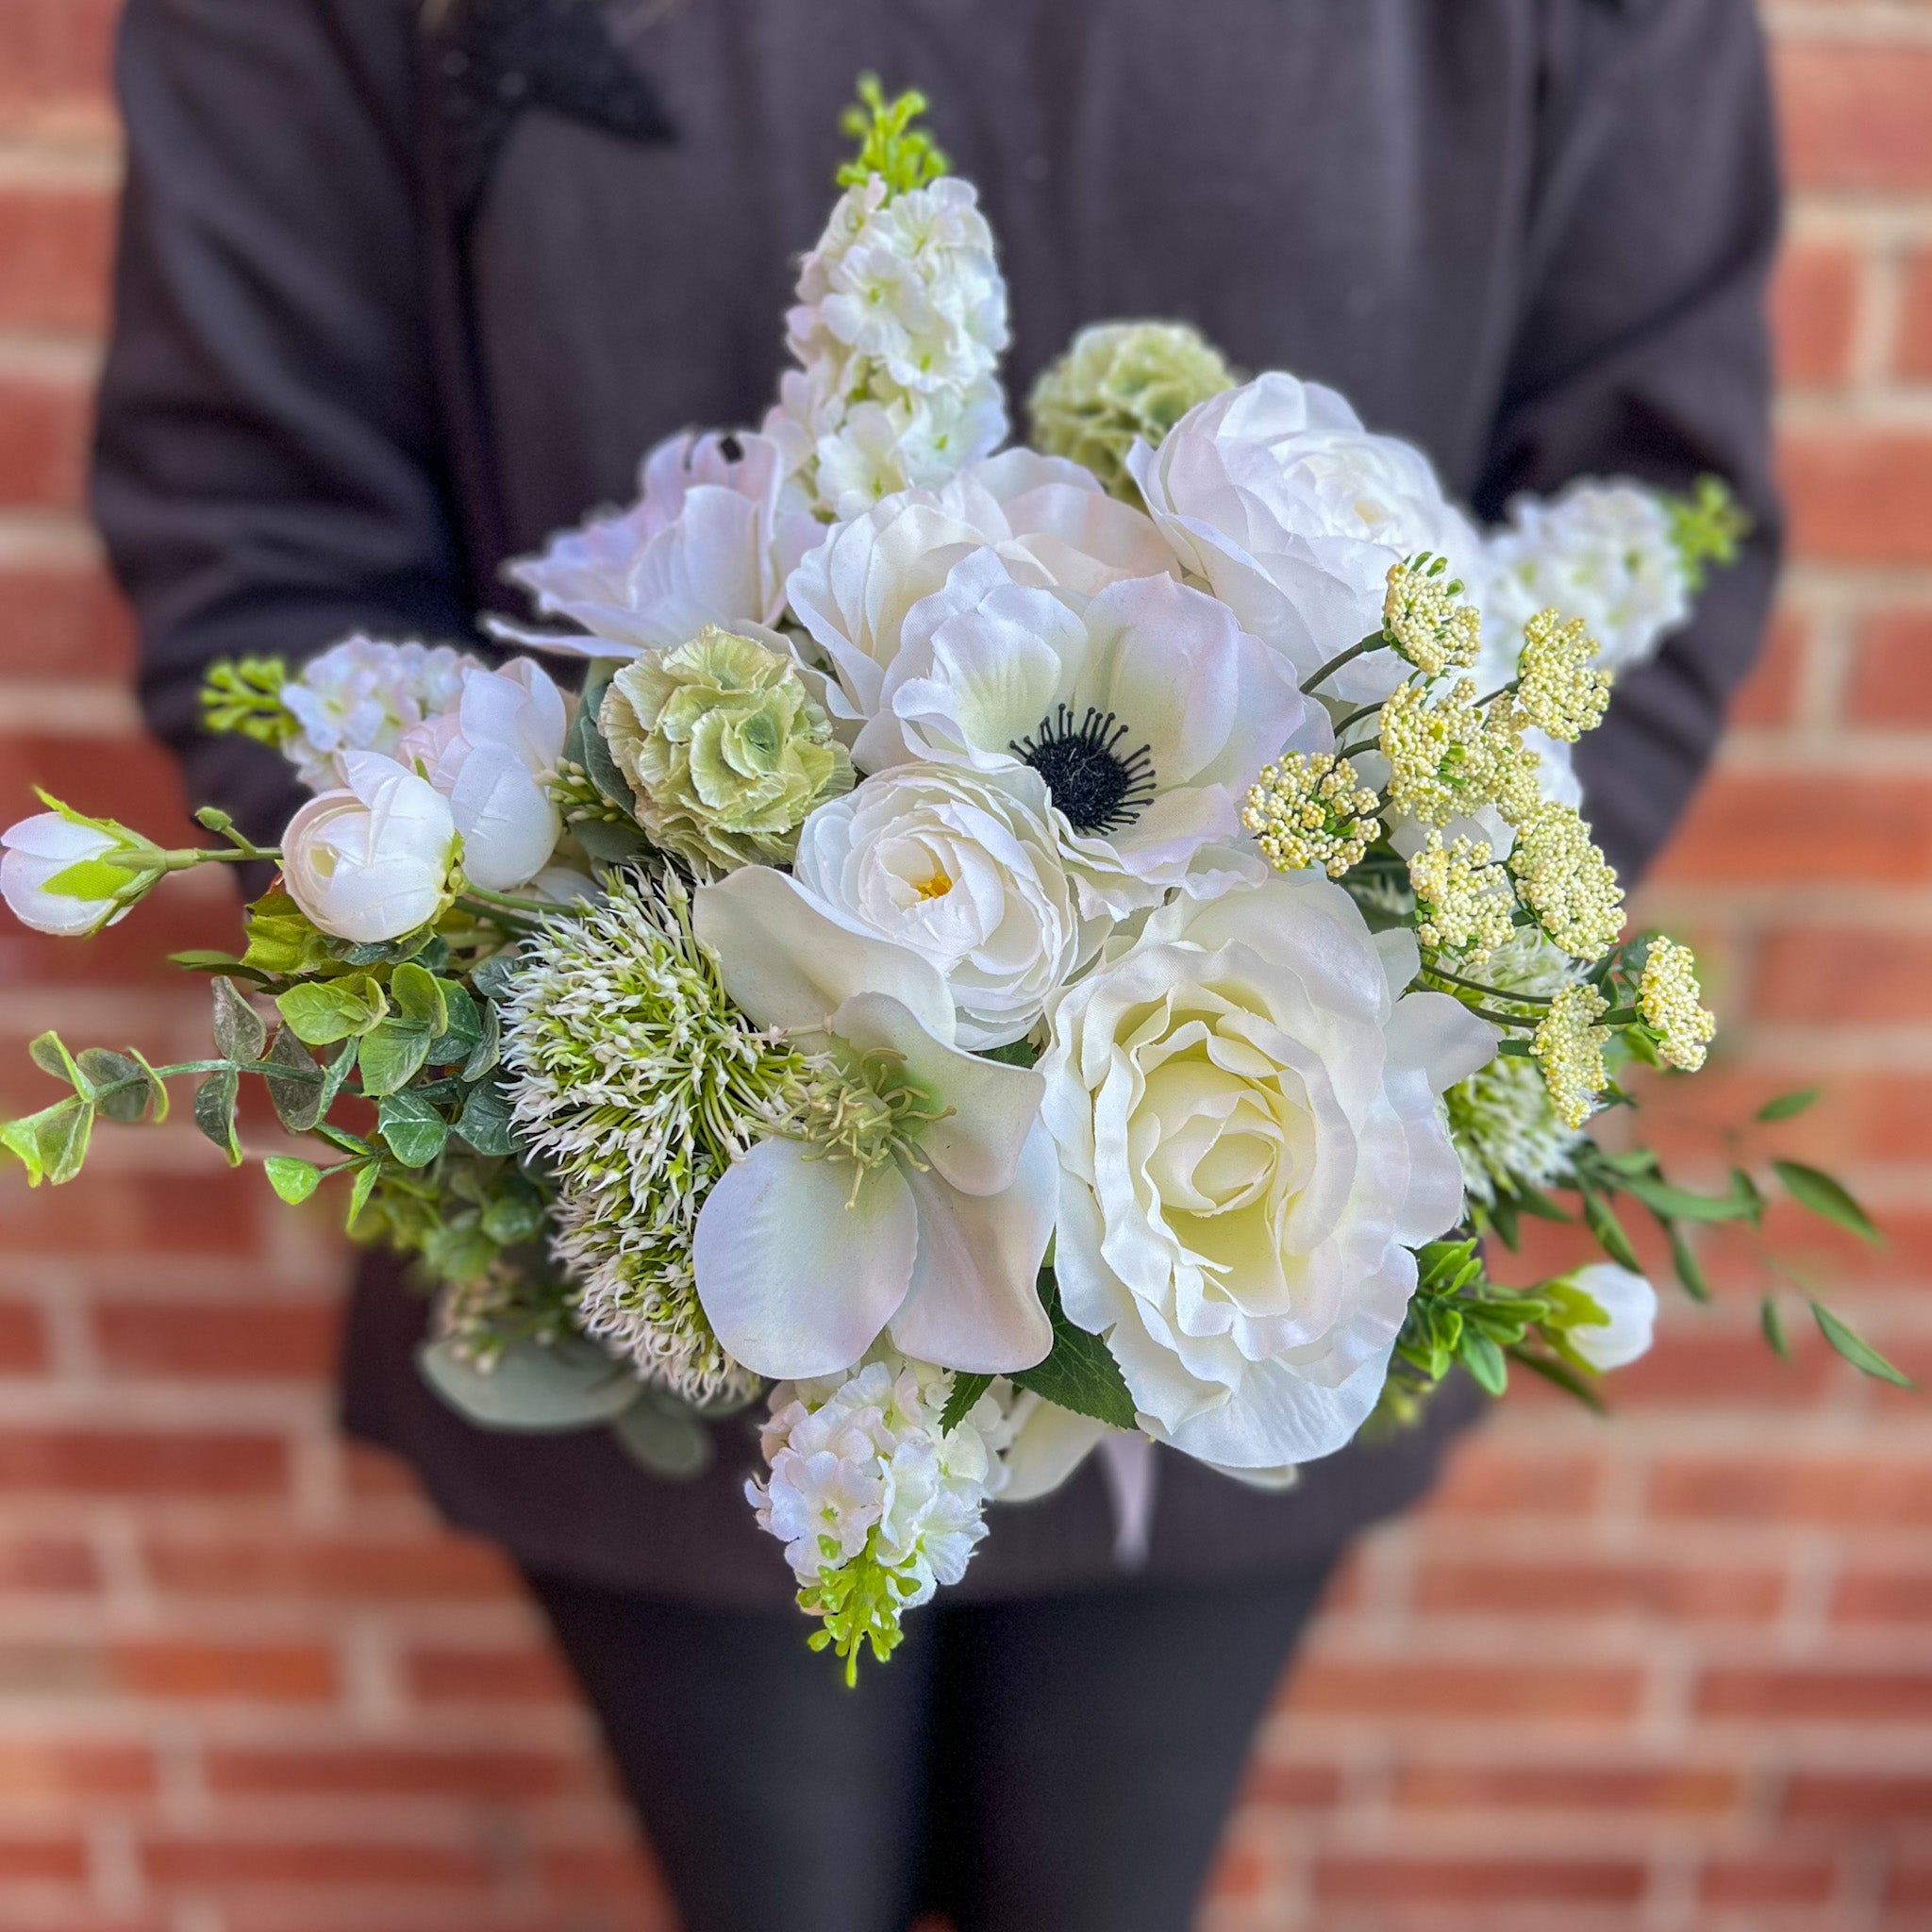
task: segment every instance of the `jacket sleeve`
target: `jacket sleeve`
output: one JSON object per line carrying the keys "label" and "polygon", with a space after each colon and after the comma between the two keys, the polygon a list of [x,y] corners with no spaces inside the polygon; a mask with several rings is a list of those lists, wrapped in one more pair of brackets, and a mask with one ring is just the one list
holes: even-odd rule
{"label": "jacket sleeve", "polygon": [[281,759],[258,745],[196,734],[196,687],[211,659],[248,652],[303,658],[360,627],[387,636],[462,636],[470,627],[441,465],[424,293],[411,6],[385,0],[126,0],[116,74],[129,143],[109,343],[101,388],[92,501],[114,570],[137,611],[141,695],[149,725],[182,756],[197,802],[219,801],[259,836],[273,835],[298,794]]}
{"label": "jacket sleeve", "polygon": [[1579,743],[1576,761],[1598,840],[1627,878],[1641,873],[1674,827],[1715,749],[1728,698],[1749,671],[1761,638],[1776,570],[1781,521],[1771,477],[1771,366],[1764,296],[1779,228],[1780,189],[1764,51],[1752,0],[1568,0],[1569,38],[1549,85],[1517,343],[1477,508],[1493,519],[1515,491],[1550,492],[1579,475],[1624,475],[1680,491],[1707,471],[1724,477],[1753,519],[1756,532],[1735,566],[1711,575],[1690,624],[1620,684],[1605,724]]}

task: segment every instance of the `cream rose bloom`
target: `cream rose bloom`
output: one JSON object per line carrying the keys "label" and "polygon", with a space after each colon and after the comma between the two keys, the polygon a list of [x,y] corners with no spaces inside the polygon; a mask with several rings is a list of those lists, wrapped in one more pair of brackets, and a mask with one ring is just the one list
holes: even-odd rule
{"label": "cream rose bloom", "polygon": [[1063,994],[1054,1015],[1044,1112],[1063,1169],[1055,1263],[1068,1316],[1108,1340],[1149,1433],[1197,1457],[1239,1471],[1273,1470],[1332,1454],[1352,1438],[1375,1403],[1417,1275],[1412,1247],[1446,1233],[1463,1209],[1462,1177],[1437,1096],[1491,1058],[1496,1035],[1459,1003],[1435,992],[1403,993],[1419,962],[1408,932],[1372,935],[1348,893],[1317,874],[1298,873],[1203,903],[1182,899],[1152,915],[1141,935]]}
{"label": "cream rose bloom", "polygon": [[856,791],[818,808],[800,832],[793,875],[842,924],[895,941],[931,961],[943,974],[957,1003],[958,1044],[976,1051],[1007,1044],[1030,1032],[1047,1003],[1106,930],[1082,920],[1058,849],[1047,787],[1027,768],[982,774],[937,765],[912,763],[869,780]]}
{"label": "cream rose bloom", "polygon": [[[1245,628],[1285,654],[1304,680],[1327,659],[1381,626],[1388,569],[1405,557],[1425,550],[1440,554],[1473,583],[1481,575],[1480,540],[1468,521],[1449,503],[1425,456],[1401,439],[1369,434],[1344,397],[1330,389],[1274,372],[1196,406],[1155,450],[1138,446],[1128,462],[1150,510],[1188,574],[1231,606]],[[1407,669],[1391,651],[1356,659],[1323,689],[1323,695],[1360,701],[1387,694]]]}
{"label": "cream rose bloom", "polygon": [[1041,589],[1064,588],[1091,595],[1122,579],[1174,572],[1174,558],[1147,515],[1107,495],[1091,473],[1072,462],[1017,448],[971,466],[940,489],[900,491],[829,533],[791,575],[787,589],[792,610],[818,648],[829,675],[822,701],[832,717],[856,726],[876,714],[887,671],[898,654],[905,619],[917,603],[943,587],[954,565],[980,547],[995,550],[1016,581]]}

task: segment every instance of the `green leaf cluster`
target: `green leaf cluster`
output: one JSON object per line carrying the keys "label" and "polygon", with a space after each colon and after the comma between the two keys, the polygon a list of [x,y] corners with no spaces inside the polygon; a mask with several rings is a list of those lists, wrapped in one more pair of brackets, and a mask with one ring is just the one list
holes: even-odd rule
{"label": "green leaf cluster", "polygon": [[281,692],[289,678],[285,660],[277,657],[244,656],[239,658],[219,660],[208,667],[199,696],[202,727],[213,735],[239,735],[279,749],[300,734],[301,724],[282,701]]}
{"label": "green leaf cluster", "polygon": [[911,192],[950,172],[950,160],[924,130],[912,125],[929,107],[925,96],[912,90],[888,101],[876,74],[861,74],[857,84],[858,101],[841,113],[840,130],[859,143],[857,155],[838,170],[835,179],[840,187],[863,186],[870,177],[878,176],[891,194]]}

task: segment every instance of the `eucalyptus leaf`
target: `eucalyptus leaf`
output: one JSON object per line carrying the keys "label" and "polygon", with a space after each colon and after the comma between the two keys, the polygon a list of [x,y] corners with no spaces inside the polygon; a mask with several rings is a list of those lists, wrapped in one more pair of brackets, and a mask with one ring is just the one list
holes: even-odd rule
{"label": "eucalyptus leaf", "polygon": [[269,1064],[286,1069],[286,1074],[268,1074],[263,1079],[281,1125],[291,1133],[307,1133],[313,1129],[322,1113],[323,1082],[313,1056],[290,1025],[278,1027],[268,1056]]}
{"label": "eucalyptus leaf", "polygon": [[618,865],[639,858],[650,850],[649,843],[640,831],[628,824],[607,820],[586,819],[572,823],[570,829],[588,856],[595,862],[605,865]]}
{"label": "eucalyptus leaf", "polygon": [[194,1122],[205,1136],[225,1151],[230,1166],[240,1166],[243,1158],[236,1123],[236,1110],[239,1092],[239,1074],[231,1066],[209,1074],[196,1089],[192,1108]]}
{"label": "eucalyptus leaf", "polygon": [[267,1025],[227,977],[217,976],[210,982],[213,1006],[212,1034],[219,1054],[236,1062],[250,1062],[259,1058],[267,1040]]}
{"label": "eucalyptus leaf", "polygon": [[425,1167],[441,1152],[450,1129],[436,1108],[408,1090],[384,1096],[378,1106],[378,1132],[399,1162],[411,1169]]}
{"label": "eucalyptus leaf", "polygon": [[1127,1431],[1139,1427],[1136,1407],[1119,1367],[1101,1338],[1074,1325],[1064,1312],[1052,1269],[1044,1268],[1039,1277],[1040,1293],[1053,1328],[1053,1347],[1042,1363],[1009,1374],[1012,1383],[1063,1407]]}
{"label": "eucalyptus leaf", "polygon": [[471,973],[470,981],[473,991],[486,1000],[498,1001],[507,998],[512,990],[519,965],[516,949],[512,948],[493,955],[480,962]]}
{"label": "eucalyptus leaf", "polygon": [[76,1057],[78,1065],[94,1090],[99,1112],[119,1124],[137,1124],[148,1110],[158,1084],[141,1061],[128,1055],[101,1047],[86,1048]]}
{"label": "eucalyptus leaf", "polygon": [[351,1038],[342,1041],[334,1058],[325,1063],[323,1081],[320,1090],[319,1119],[325,1119],[357,1063],[359,1042]]}
{"label": "eucalyptus leaf", "polygon": [[487,1372],[464,1359],[450,1341],[425,1342],[416,1353],[419,1369],[436,1392],[475,1424],[494,1431],[559,1432],[613,1422],[638,1402],[638,1384],[628,1370],[589,1342],[566,1341],[548,1346],[527,1341],[509,1344]]}
{"label": "eucalyptus leaf", "polygon": [[652,1475],[670,1480],[690,1480],[703,1474],[714,1460],[715,1447],[709,1431],[689,1407],[676,1412],[646,1396],[633,1403],[611,1425],[611,1434],[631,1459]]}
{"label": "eucalyptus leaf", "polygon": [[1839,1354],[1866,1374],[1902,1388],[1911,1389],[1917,1386],[1911,1377],[1902,1372],[1824,1305],[1814,1300],[1810,1304],[1817,1324],[1827,1341]]}
{"label": "eucalyptus leaf", "polygon": [[49,1030],[35,1038],[28,1045],[29,1057],[43,1073],[69,1085],[84,1095],[90,1091],[90,1084],[57,1032]]}
{"label": "eucalyptus leaf", "polygon": [[1780,1159],[1772,1163],[1776,1174],[1793,1199],[1808,1210],[1875,1245],[1883,1242],[1883,1235],[1863,1208],[1835,1177],[1805,1164]]}
{"label": "eucalyptus leaf", "polygon": [[533,1194],[518,1192],[500,1195],[489,1201],[482,1210],[480,1223],[483,1232],[493,1243],[507,1247],[535,1240],[542,1233],[545,1224],[541,1201]]}
{"label": "eucalyptus leaf", "polygon": [[394,1092],[406,1086],[425,1064],[431,1038],[427,1030],[390,1018],[360,1039],[358,1061],[364,1091],[374,1098]]}
{"label": "eucalyptus leaf", "polygon": [[313,1163],[295,1157],[277,1155],[266,1157],[262,1163],[265,1174],[277,1195],[289,1205],[299,1205],[314,1193],[322,1176],[321,1172]]}
{"label": "eucalyptus leaf", "polygon": [[43,1178],[58,1186],[80,1173],[90,1141],[94,1113],[92,1103],[75,1095],[35,1114],[0,1124],[0,1144],[14,1153],[25,1165],[29,1186],[38,1186]]}
{"label": "eucalyptus leaf", "polygon": [[344,1227],[349,1233],[353,1231],[377,1183],[380,1173],[380,1158],[371,1156],[357,1172],[345,1215]]}
{"label": "eucalyptus leaf", "polygon": [[127,1057],[137,1063],[148,1080],[148,1102],[152,1109],[152,1123],[158,1125],[167,1120],[172,1107],[169,1092],[165,1082],[138,1049],[129,1047]]}
{"label": "eucalyptus leaf", "polygon": [[424,1031],[433,1039],[444,1031],[448,1024],[447,1008],[441,986],[433,974],[412,960],[395,966],[390,977],[390,993],[402,1023]]}
{"label": "eucalyptus leaf", "polygon": [[446,1017],[443,1030],[432,1040],[428,1058],[433,1065],[445,1066],[467,1061],[483,1040],[484,1024],[480,1005],[459,982],[444,979],[437,981],[443,997]]}
{"label": "eucalyptus leaf", "polygon": [[497,1088],[489,1084],[474,1087],[457,1122],[456,1132],[478,1154],[489,1156],[510,1156],[518,1151],[510,1108]]}
{"label": "eucalyptus leaf", "polygon": [[283,1019],[306,1044],[319,1046],[366,1035],[382,1021],[389,1004],[379,983],[365,974],[342,978],[305,983],[286,990],[275,1001]]}
{"label": "eucalyptus leaf", "polygon": [[481,1080],[493,1071],[499,1061],[501,1049],[500,1024],[495,1004],[486,1000],[478,1003],[481,1029],[479,1041],[459,1070],[462,1081],[473,1083]]}

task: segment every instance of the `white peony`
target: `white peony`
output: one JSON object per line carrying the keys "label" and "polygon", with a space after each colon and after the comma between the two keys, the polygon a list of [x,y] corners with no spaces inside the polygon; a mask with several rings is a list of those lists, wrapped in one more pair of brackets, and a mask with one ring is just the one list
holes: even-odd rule
{"label": "white peony", "polygon": [[1029,764],[1047,781],[1085,913],[1116,917],[1155,903],[1174,886],[1207,893],[1261,874],[1256,855],[1239,846],[1238,801],[1265,761],[1290,745],[1321,750],[1333,742],[1326,712],[1302,695],[1285,661],[1241,629],[1226,606],[1165,575],[1119,580],[1091,597],[1021,584],[995,550],[970,553],[937,591],[907,613],[899,649],[882,681],[878,713],[859,735],[854,759],[875,767],[924,758],[995,772]]}
{"label": "white peony", "polygon": [[1555,607],[1565,620],[1582,618],[1598,645],[1597,667],[1619,672],[1654,655],[1662,639],[1689,619],[1690,590],[1668,512],[1657,494],[1633,482],[1574,481],[1552,500],[1520,496],[1509,504],[1509,522],[1486,535],[1486,578],[1471,586],[1484,614],[1483,657],[1477,675],[1485,692],[1514,677],[1527,621],[1542,608]]}
{"label": "white peony", "polygon": [[1579,1325],[1569,1330],[1570,1344],[1593,1369],[1603,1373],[1627,1367],[1652,1348],[1658,1299],[1652,1285],[1645,1276],[1612,1263],[1603,1262],[1582,1267],[1567,1277],[1604,1310],[1605,1322]]}
{"label": "white peony", "polygon": [[752,1371],[780,1378],[830,1374],[853,1365],[885,1330],[906,1354],[962,1371],[1000,1374],[1040,1362],[1052,1342],[1036,1279],[1052,1228],[1056,1172],[1052,1145],[1039,1121],[1041,1076],[959,1049],[953,998],[936,966],[909,950],[837,924],[788,874],[746,866],[695,893],[693,930],[717,958],[725,991],[757,1025],[781,1028],[838,1067],[844,1089],[835,1120],[805,1124],[814,1139],[766,1138],[735,1162],[709,1191],[696,1223],[693,1256],[697,1293],[722,1346]]}
{"label": "white peony", "polygon": [[[19,921],[33,930],[58,937],[84,937],[126,916],[137,897],[81,897],[47,891],[48,884],[71,869],[124,849],[124,840],[100,826],[77,822],[52,810],[19,821],[0,835],[0,895]],[[140,874],[118,867],[125,886],[134,887]]]}
{"label": "white peony", "polygon": [[282,881],[300,908],[320,930],[357,943],[375,943],[405,936],[437,917],[446,900],[449,874],[458,851],[458,832],[449,803],[425,780],[381,754],[352,750],[341,754],[347,787],[320,793],[298,809],[283,834]]}
{"label": "white peony", "polygon": [[1182,899],[1152,915],[1141,936],[1064,993],[1054,1015],[1044,1110],[1063,1168],[1055,1263],[1068,1316],[1108,1340],[1149,1432],[1205,1461],[1263,1471],[1326,1456],[1349,1441],[1375,1404],[1417,1275],[1412,1247],[1447,1232],[1463,1211],[1462,1177],[1437,1096],[1491,1057],[1496,1035],[1459,1003],[1435,992],[1403,993],[1419,964],[1415,940],[1405,930],[1373,936],[1347,892],[1319,875],[1303,872],[1204,903]]}
{"label": "white peony", "polygon": [[1091,595],[1124,578],[1157,575],[1175,567],[1167,545],[1146,514],[1107,495],[1090,472],[1069,461],[1017,448],[974,465],[938,490],[899,491],[832,531],[801,562],[787,585],[791,608],[824,658],[831,675],[821,700],[833,718],[862,724],[877,711],[884,676],[898,650],[906,615],[919,600],[943,588],[954,565],[980,547],[995,550],[1015,580],[1041,589],[1063,588]]}
{"label": "white peony", "polygon": [[[1480,560],[1479,540],[1466,519],[1448,502],[1425,456],[1405,441],[1368,433],[1346,400],[1331,389],[1275,372],[1213,397],[1187,412],[1156,451],[1138,445],[1128,462],[1148,507],[1191,577],[1205,584],[1234,609],[1244,627],[1288,657],[1300,678],[1381,626],[1388,570],[1404,558],[1425,550],[1443,556],[1467,578]],[[1384,696],[1407,669],[1391,651],[1357,658],[1323,686],[1323,695],[1358,702]]]}
{"label": "white peony", "polygon": [[448,801],[462,840],[465,875],[484,890],[503,891],[526,883],[547,865],[562,833],[562,818],[546,787],[561,755],[569,719],[563,697],[546,673],[531,659],[520,658],[499,672],[466,669],[457,708],[405,733],[397,747],[397,758],[420,771]]}
{"label": "white peony", "polygon": [[894,941],[930,960],[945,978],[958,1007],[958,1042],[973,1051],[1001,1046],[1024,1037],[1040,1019],[1048,1001],[1104,934],[1080,914],[1061,858],[1045,781],[1026,768],[979,774],[958,767],[911,763],[881,775],[814,811],[801,829],[793,870],[796,879],[841,924]]}
{"label": "white peony", "polygon": [[448,646],[428,647],[419,642],[390,643],[357,635],[310,658],[280,691],[281,703],[303,728],[284,748],[311,791],[340,787],[346,781],[341,754],[358,749],[393,756],[404,732],[455,705],[465,668],[482,668],[477,660]]}
{"label": "white peony", "polygon": [[577,625],[586,635],[537,631],[492,618],[491,630],[512,641],[573,655],[631,658],[643,648],[674,648],[712,624],[728,630],[775,623],[783,608],[785,578],[799,558],[818,541],[821,525],[786,490],[786,458],[776,442],[758,433],[682,433],[655,445],[640,466],[641,499],[628,509],[556,535],[541,554],[508,563],[504,574],[531,593],[541,613]]}

